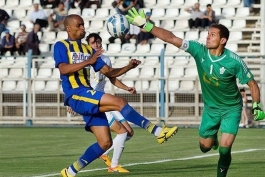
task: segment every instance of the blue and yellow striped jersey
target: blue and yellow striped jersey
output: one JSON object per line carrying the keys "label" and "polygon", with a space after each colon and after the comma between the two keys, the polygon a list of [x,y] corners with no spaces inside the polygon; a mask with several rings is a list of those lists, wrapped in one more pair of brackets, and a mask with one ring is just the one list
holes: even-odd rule
{"label": "blue and yellow striped jersey", "polygon": [[[73,64],[82,62],[86,60],[89,60],[94,51],[89,45],[85,44],[84,44],[80,41],[61,40],[61,41],[56,42],[55,46],[54,47],[54,53],[55,67],[59,68],[58,67],[60,63],[62,63]],[[62,82],[62,86],[63,90],[67,97],[71,96],[74,92],[75,89],[84,87],[88,88],[92,87],[90,85],[90,68],[91,66],[95,69],[93,70],[99,71],[105,64],[106,63],[101,60],[103,59],[98,59],[96,63],[92,65],[86,67],[82,69],[77,72],[67,75],[60,75]]]}

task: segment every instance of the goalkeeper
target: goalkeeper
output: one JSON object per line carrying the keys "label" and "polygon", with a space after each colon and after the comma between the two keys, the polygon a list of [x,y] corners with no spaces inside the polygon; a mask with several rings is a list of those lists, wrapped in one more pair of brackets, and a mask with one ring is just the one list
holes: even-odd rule
{"label": "goalkeeper", "polygon": [[[260,101],[260,90],[250,70],[237,54],[225,48],[227,42],[229,37],[229,30],[224,26],[220,24],[214,24],[210,26],[206,40],[206,45],[191,40],[187,40],[176,37],[173,33],[164,29],[157,27],[146,21],[145,16],[143,11],[140,11],[140,15],[133,7],[126,16],[126,17],[131,24],[138,26],[158,38],[166,42],[170,43],[192,55],[195,60],[202,89],[202,95],[204,102],[204,108],[201,123],[199,130],[199,143],[201,151],[205,153],[213,149],[219,149],[219,157],[217,169],[217,177],[226,177],[231,161],[231,149],[237,133],[241,117],[242,105],[242,98],[237,85],[237,77],[241,84],[247,84],[250,88],[253,104],[252,112],[256,121],[265,119],[265,113],[262,111]],[[219,145],[217,135],[219,128],[221,132],[220,145]]]}

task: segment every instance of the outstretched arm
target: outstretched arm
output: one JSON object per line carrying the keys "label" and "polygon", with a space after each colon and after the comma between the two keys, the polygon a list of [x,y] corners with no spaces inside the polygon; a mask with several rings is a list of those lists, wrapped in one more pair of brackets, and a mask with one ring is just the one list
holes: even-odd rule
{"label": "outstretched arm", "polygon": [[122,75],[132,69],[138,66],[141,62],[141,61],[134,59],[132,59],[128,65],[121,68],[112,68],[107,65],[103,66],[100,70],[100,72],[106,76],[106,77],[111,78],[118,77]]}
{"label": "outstretched arm", "polygon": [[156,37],[168,43],[170,43],[179,48],[181,47],[183,39],[180,38],[175,36],[173,33],[165,29],[158,27],[156,27],[154,26],[151,31],[152,34]]}
{"label": "outstretched arm", "polygon": [[172,44],[179,48],[181,47],[182,43],[182,39],[177,37],[171,32],[167,30],[157,27],[153,26],[155,25],[151,23],[146,21],[145,15],[143,11],[141,10],[139,14],[135,8],[133,8],[128,11],[130,15],[126,15],[127,20],[128,18],[129,23],[139,27],[143,29],[147,32],[151,32],[154,36],[164,41]]}
{"label": "outstretched arm", "polygon": [[127,86],[121,81],[115,77],[116,78],[109,78],[111,83],[117,87],[124,90],[129,92],[133,94],[137,93],[136,92],[135,88],[133,87],[129,87]]}

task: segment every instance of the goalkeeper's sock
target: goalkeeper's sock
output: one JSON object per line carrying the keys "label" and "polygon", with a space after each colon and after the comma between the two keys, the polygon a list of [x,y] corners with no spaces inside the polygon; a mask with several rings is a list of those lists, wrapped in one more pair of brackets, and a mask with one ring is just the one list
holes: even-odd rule
{"label": "goalkeeper's sock", "polygon": [[130,122],[134,123],[134,124],[139,126],[145,129],[149,132],[155,135],[156,136],[158,136],[161,131],[161,128],[151,123],[149,120],[142,116],[137,112],[127,103],[122,109],[120,112],[125,119]]}
{"label": "goalkeeper's sock", "polygon": [[217,172],[217,177],[226,177],[228,170],[229,167],[231,163],[231,148],[229,147],[221,147],[220,145],[219,149],[219,153],[220,155],[218,163]]}
{"label": "goalkeeper's sock", "polygon": [[96,159],[105,152],[104,151],[101,147],[100,147],[98,143],[94,143],[94,144],[87,148],[87,149],[83,155],[75,162],[68,168],[68,173],[73,176],[74,176],[83,168]]}

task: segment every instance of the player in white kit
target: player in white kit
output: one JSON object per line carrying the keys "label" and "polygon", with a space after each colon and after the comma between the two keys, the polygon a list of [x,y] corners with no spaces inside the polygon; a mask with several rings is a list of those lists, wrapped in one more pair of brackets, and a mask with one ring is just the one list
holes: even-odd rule
{"label": "player in white kit", "polygon": [[[119,166],[119,160],[121,156],[122,152],[124,148],[125,141],[130,139],[133,135],[133,130],[126,120],[121,114],[120,112],[116,111],[105,112],[109,125],[112,131],[113,131],[117,134],[115,138],[113,139],[113,143],[112,147],[107,150],[100,158],[104,161],[107,166],[109,166],[108,172],[129,172],[129,171]],[[101,72],[95,72],[92,67],[90,70],[90,85],[95,89],[93,90],[105,92],[106,76],[100,73]],[[87,36],[86,40],[88,44],[89,45],[94,49],[96,50],[102,47],[102,43],[101,45],[102,40],[100,36],[96,33],[91,33]],[[125,85],[119,80],[116,78],[110,78],[111,83],[117,87],[130,92],[131,93],[135,95],[136,91],[134,87],[129,87]],[[112,67],[111,61],[109,57],[101,54],[101,58],[108,66]],[[108,157],[108,153],[112,150],[114,150],[113,152],[113,156],[111,162]]]}

